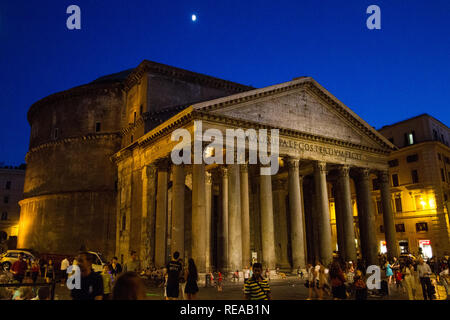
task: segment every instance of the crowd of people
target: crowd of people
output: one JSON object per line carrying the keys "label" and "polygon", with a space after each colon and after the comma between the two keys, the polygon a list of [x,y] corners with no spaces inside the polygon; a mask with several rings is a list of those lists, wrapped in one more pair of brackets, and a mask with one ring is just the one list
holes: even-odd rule
{"label": "crowd of people", "polygon": [[[308,300],[329,298],[338,299],[347,299],[366,300],[369,295],[376,296],[387,296],[395,292],[397,296],[406,295],[409,300],[414,300],[419,299],[418,289],[421,288],[423,300],[432,300],[436,299],[438,294],[436,288],[439,283],[445,288],[448,299],[449,295],[448,286],[450,280],[449,277],[449,257],[446,256],[439,260],[435,259],[430,259],[426,261],[421,257],[417,258],[411,256],[400,261],[395,257],[390,260],[384,255],[380,255],[379,265],[382,275],[379,286],[375,289],[367,287],[367,280],[370,275],[366,274],[366,266],[362,261],[342,263],[337,258],[328,266],[324,266],[318,260],[314,265],[308,264],[306,270],[306,278],[305,285],[308,289]],[[299,278],[303,278],[303,271],[297,271]]]}
{"label": "crowd of people", "polygon": [[[153,266],[143,267],[136,253],[132,251],[129,260],[121,266],[116,256],[109,263],[104,265],[102,272],[95,272],[92,267],[94,256],[86,251],[79,254],[71,263],[67,257],[55,266],[50,258],[46,262],[25,260],[22,254],[13,264],[10,271],[0,274],[0,283],[28,284],[26,286],[0,287],[0,299],[25,300],[45,300],[51,297],[51,286],[31,286],[40,279],[49,284],[59,280],[62,286],[73,280],[75,269],[69,274],[68,267],[77,265],[80,272],[80,287],[71,289],[71,297],[75,300],[139,300],[146,299],[146,288],[153,286],[162,288],[164,299],[171,300],[195,300],[199,291],[199,276],[195,262],[191,257],[186,264],[177,251],[173,254],[168,264],[163,268],[158,269]],[[449,268],[449,256],[439,259],[432,258],[426,261],[421,257],[396,258],[388,259],[386,255],[379,255],[379,265],[382,271],[381,287],[376,289],[367,287],[367,280],[370,274],[366,274],[367,266],[360,260],[353,262],[343,262],[336,258],[330,265],[324,266],[319,260],[314,264],[308,264],[305,269],[298,267],[297,278],[303,280],[308,290],[308,299],[349,299],[364,300],[373,295],[381,296],[393,293],[406,295],[409,300],[419,299],[419,289],[421,288],[423,299],[437,299],[436,285],[440,284],[445,288],[448,298]],[[254,263],[249,267],[245,267],[242,271],[236,270],[229,275],[232,283],[243,281],[243,291],[245,299],[256,300],[271,300],[271,294],[269,282],[272,272],[258,263]],[[225,276],[219,271],[206,274],[205,285],[214,285],[219,292],[223,292],[223,281]],[[277,268],[274,274],[283,279],[287,277]]]}

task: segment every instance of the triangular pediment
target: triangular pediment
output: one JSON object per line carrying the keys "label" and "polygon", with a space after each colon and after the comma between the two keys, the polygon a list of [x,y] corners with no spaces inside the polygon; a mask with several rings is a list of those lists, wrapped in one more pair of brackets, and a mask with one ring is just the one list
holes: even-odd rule
{"label": "triangular pediment", "polygon": [[273,127],[301,132],[306,134],[344,141],[362,146],[379,149],[393,149],[392,144],[328,92],[309,77],[296,82],[295,81],[275,86],[254,90],[241,94],[222,98],[194,106],[194,109],[202,111],[245,121],[254,122]]}

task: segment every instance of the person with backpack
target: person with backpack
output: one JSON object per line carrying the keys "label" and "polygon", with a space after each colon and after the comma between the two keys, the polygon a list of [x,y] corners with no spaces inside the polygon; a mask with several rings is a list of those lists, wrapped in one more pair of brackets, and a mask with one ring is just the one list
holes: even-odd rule
{"label": "person with backpack", "polygon": [[355,300],[367,300],[368,292],[368,291],[364,277],[361,271],[357,270],[355,274],[354,279],[353,286],[355,294]]}
{"label": "person with backpack", "polygon": [[346,299],[347,295],[345,284],[346,278],[345,280],[345,275],[342,270],[338,262],[334,261],[332,264],[329,272],[330,276],[330,280],[332,289],[332,294],[334,299]]}

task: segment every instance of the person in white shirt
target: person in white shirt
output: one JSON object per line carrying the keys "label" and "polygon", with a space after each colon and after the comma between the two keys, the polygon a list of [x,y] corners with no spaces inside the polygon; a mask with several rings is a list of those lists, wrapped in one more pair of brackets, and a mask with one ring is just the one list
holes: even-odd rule
{"label": "person in white shirt", "polygon": [[418,274],[422,288],[424,300],[427,300],[427,298],[432,301],[433,297],[433,290],[430,278],[432,271],[429,265],[424,262],[423,258],[419,258],[419,265],[418,263],[417,270]]}
{"label": "person in white shirt", "polygon": [[66,256],[63,260],[62,260],[60,269],[61,273],[61,286],[64,286],[67,281],[68,276],[67,273],[67,269],[70,265],[70,263]]}

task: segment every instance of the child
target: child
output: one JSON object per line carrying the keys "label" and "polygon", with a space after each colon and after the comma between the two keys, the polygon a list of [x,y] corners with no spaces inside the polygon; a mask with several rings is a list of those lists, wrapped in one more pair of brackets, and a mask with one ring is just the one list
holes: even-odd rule
{"label": "child", "polygon": [[102,275],[104,291],[103,298],[105,300],[109,300],[112,290],[112,284],[113,278],[110,272],[110,269],[108,265],[104,265],[103,268],[103,270],[101,274]]}
{"label": "child", "polygon": [[402,288],[402,284],[403,276],[402,272],[398,269],[395,272],[395,277],[397,288],[397,290],[401,290],[399,289]]}

